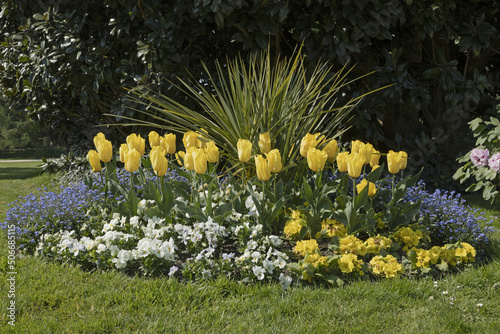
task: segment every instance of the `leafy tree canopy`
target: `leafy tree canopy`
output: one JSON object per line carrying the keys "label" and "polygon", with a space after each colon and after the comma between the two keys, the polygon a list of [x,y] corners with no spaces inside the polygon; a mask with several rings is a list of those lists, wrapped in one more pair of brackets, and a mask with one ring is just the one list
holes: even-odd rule
{"label": "leafy tree canopy", "polygon": [[61,0],[8,0],[3,2],[0,13],[0,24],[2,35],[0,54],[0,87],[10,107],[25,110],[30,116],[48,124],[70,143],[90,142],[76,138],[83,134],[89,136],[102,129],[89,130],[89,126],[117,121],[104,117],[105,112],[118,115],[131,114],[122,102],[125,87],[147,84],[151,87],[180,100],[182,96],[172,85],[176,77],[185,78],[191,75],[202,80],[206,77],[202,62],[215,72],[215,61],[268,49],[275,55],[290,56],[298,44],[304,43],[303,52],[311,69],[320,61],[327,61],[339,70],[347,61],[356,66],[352,74],[356,77],[374,70],[379,72],[348,86],[346,98],[360,95],[367,91],[390,84],[394,85],[380,93],[370,95],[357,109],[358,116],[352,125],[356,136],[390,148],[414,148],[415,156],[409,158],[415,163],[432,160],[439,146],[447,147],[451,157],[461,150],[460,145],[451,150],[449,145],[467,132],[466,120],[486,110],[499,90],[500,72],[499,2],[483,0],[420,0],[225,0],[93,0],[83,1]]}

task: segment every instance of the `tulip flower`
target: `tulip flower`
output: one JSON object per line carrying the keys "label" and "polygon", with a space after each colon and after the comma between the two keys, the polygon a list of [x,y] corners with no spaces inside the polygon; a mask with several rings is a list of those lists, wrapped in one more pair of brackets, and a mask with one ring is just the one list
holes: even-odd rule
{"label": "tulip flower", "polygon": [[155,131],[151,131],[148,136],[149,140],[149,144],[151,148],[155,147],[156,146],[160,146],[160,138],[159,134]]}
{"label": "tulip flower", "polygon": [[317,144],[316,136],[309,133],[302,138],[300,148],[300,155],[306,158],[309,150],[309,148],[316,148]]}
{"label": "tulip flower", "polygon": [[119,151],[120,155],[120,161],[123,163],[125,163],[125,156],[128,152],[129,151],[129,147],[128,145],[124,143],[125,144],[121,144]]}
{"label": "tulip flower", "polygon": [[404,170],[407,166],[407,164],[408,154],[406,152],[402,151],[399,152],[399,153],[401,157],[400,170]]}
{"label": "tulip flower", "polygon": [[349,156],[349,152],[343,152],[338,154],[336,159],[337,163],[338,170],[341,172],[346,172],[348,171],[347,158],[348,154]]}
{"label": "tulip flower", "polygon": [[371,160],[373,150],[373,146],[371,144],[367,143],[360,146],[358,152],[360,155],[364,157],[364,164],[369,164]]}
{"label": "tulip flower", "polygon": [[359,149],[365,144],[359,140],[356,140],[351,142],[351,153],[359,153]]}
{"label": "tulip flower", "polygon": [[213,141],[209,141],[211,142],[206,143],[205,150],[207,161],[211,163],[215,163],[218,162],[220,153],[218,148]]}
{"label": "tulip flower", "polygon": [[390,173],[395,174],[399,172],[401,165],[401,159],[402,161],[401,155],[397,152],[390,150],[387,156],[388,165],[388,169]]}
{"label": "tulip flower", "polygon": [[374,169],[376,168],[374,167],[379,165],[380,155],[381,157],[380,152],[374,149],[373,149],[371,158],[370,163],[371,168],[372,166],[372,170]]}
{"label": "tulip flower", "polygon": [[154,146],[151,151],[150,154],[150,160],[154,171],[157,176],[161,176],[165,175],[168,169],[168,162],[165,156],[164,152],[160,146]]}
{"label": "tulip flower", "polygon": [[198,174],[203,174],[206,172],[207,168],[207,157],[205,153],[204,149],[198,148],[200,149],[195,149],[192,153],[194,168],[195,172]]}
{"label": "tulip flower", "polygon": [[110,161],[111,161],[113,154],[111,141],[107,140],[104,139],[99,142],[98,151],[99,156],[100,160],[106,163]]}
{"label": "tulip flower", "polygon": [[198,149],[195,147],[190,147],[186,152],[184,158],[184,166],[186,169],[191,171],[194,170],[194,167],[193,152]]}
{"label": "tulip flower", "polygon": [[93,141],[94,141],[95,148],[98,149],[99,144],[102,140],[106,140],[105,135],[101,132],[100,132],[94,137]]}
{"label": "tulip flower", "polygon": [[160,144],[164,149],[165,152],[169,154],[174,154],[176,151],[176,135],[171,133],[164,135],[164,138],[161,138],[160,143]]}
{"label": "tulip flower", "polygon": [[280,172],[282,169],[282,164],[281,157],[280,153],[278,149],[272,149],[267,155],[267,161],[271,172],[276,173]]}
{"label": "tulip flower", "polygon": [[271,142],[270,133],[268,132],[266,132],[259,135],[259,143],[258,143],[261,153],[266,154],[271,150]]}
{"label": "tulip flower", "polygon": [[[210,141],[199,132],[197,132],[197,147],[200,148],[205,148],[206,144]],[[205,129],[201,128],[200,131],[208,135],[208,133]],[[200,139],[201,138],[203,139]]]}
{"label": "tulip flower", "polygon": [[87,155],[87,157],[91,166],[93,171],[96,172],[100,172],[102,168],[101,166],[101,162],[99,156],[99,154],[94,150],[90,150]]}
{"label": "tulip flower", "polygon": [[329,163],[333,163],[338,153],[338,148],[337,141],[334,139],[333,139],[328,142],[328,143],[323,149],[327,154],[328,155],[328,159],[327,160]]}
{"label": "tulip flower", "polygon": [[198,135],[196,132],[192,131],[187,131],[183,136],[183,143],[186,150],[186,151],[190,148],[195,147],[193,148],[198,148]]}
{"label": "tulip flower", "polygon": [[328,154],[324,151],[316,149],[317,148],[310,147],[307,154],[307,162],[310,169],[315,172],[320,172],[318,171],[323,170],[328,157]]}
{"label": "tulip flower", "polygon": [[351,153],[346,157],[347,163],[348,173],[350,177],[356,178],[360,176],[361,174],[362,169],[365,160],[363,156],[358,153]]}
{"label": "tulip flower", "polygon": [[370,182],[369,182],[365,179],[364,179],[357,185],[356,186],[357,192],[359,193],[366,187],[367,183],[369,187],[368,190],[368,195],[369,197],[373,197],[376,193],[376,187],[374,183]]}
{"label": "tulip flower", "polygon": [[270,176],[270,169],[267,160],[261,155],[259,155],[255,157],[256,170],[257,174],[257,178],[262,181],[266,181],[269,180]]}
{"label": "tulip flower", "polygon": [[179,152],[175,153],[176,159],[179,165],[182,166],[183,166],[183,162],[185,158],[185,154],[187,154],[183,151],[177,151]]}
{"label": "tulip flower", "polygon": [[252,145],[250,141],[245,139],[239,139],[237,144],[238,156],[239,160],[243,162],[247,162],[249,161],[251,157]]}
{"label": "tulip flower", "polygon": [[141,155],[135,148],[131,148],[133,149],[129,149],[129,150],[125,156],[125,169],[130,172],[132,173],[136,171],[139,167],[140,163]]}
{"label": "tulip flower", "polygon": [[141,137],[141,136],[134,133],[134,134],[129,135],[126,139],[126,141],[129,147],[129,149],[134,149],[141,155],[139,156],[143,156],[145,152],[145,139]]}

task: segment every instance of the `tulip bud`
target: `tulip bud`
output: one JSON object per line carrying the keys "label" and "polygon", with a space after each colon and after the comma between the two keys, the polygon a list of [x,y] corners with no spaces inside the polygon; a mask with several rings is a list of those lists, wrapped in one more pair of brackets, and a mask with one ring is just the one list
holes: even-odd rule
{"label": "tulip bud", "polygon": [[168,169],[168,162],[166,158],[165,157],[163,149],[159,146],[154,146],[151,151],[150,154],[150,160],[154,171],[157,176],[161,176],[165,175]]}
{"label": "tulip bud", "polygon": [[338,148],[337,141],[334,139],[333,139],[328,142],[328,143],[323,149],[327,154],[328,155],[328,159],[327,160],[329,163],[333,163],[338,153]]}
{"label": "tulip bud", "polygon": [[191,171],[194,170],[194,165],[193,152],[198,149],[195,147],[190,147],[186,152],[184,158],[184,166],[186,169]]}
{"label": "tulip bud", "polygon": [[167,133],[165,136],[165,146],[164,150],[169,154],[174,154],[177,148],[176,147],[176,142],[177,138],[176,138],[175,134],[171,133]]}
{"label": "tulip bud", "polygon": [[101,132],[100,132],[94,137],[93,141],[94,141],[95,148],[98,149],[99,144],[102,140],[106,140],[105,135]]}
{"label": "tulip bud", "polygon": [[401,157],[400,169],[403,170],[407,167],[407,163],[408,155],[406,152],[402,151],[399,152],[399,153]]}
{"label": "tulip bud", "polygon": [[193,148],[198,148],[198,135],[196,132],[192,131],[187,131],[183,136],[183,143],[186,150],[186,151],[190,148],[195,147]]}
{"label": "tulip bud", "polygon": [[123,163],[125,163],[125,157],[129,150],[129,146],[128,145],[124,143],[125,144],[121,144],[119,151],[120,155],[120,161]]}
{"label": "tulip bud", "polygon": [[267,155],[267,161],[271,172],[276,173],[280,172],[282,169],[282,164],[281,157],[280,153],[278,149],[272,149]]}
{"label": "tulip bud", "polygon": [[126,141],[129,147],[129,149],[135,149],[140,155],[140,156],[144,155],[145,151],[145,139],[141,137],[141,136],[134,133],[134,134],[129,135],[126,139]]}
{"label": "tulip bud", "polygon": [[262,181],[266,181],[269,180],[270,176],[270,169],[267,160],[261,155],[259,155],[255,157],[256,170],[257,174],[257,178]]}
{"label": "tulip bud", "polygon": [[270,133],[268,132],[266,132],[259,135],[259,143],[258,143],[261,153],[266,154],[271,150],[271,144]]}
{"label": "tulip bud", "polygon": [[347,160],[348,173],[350,177],[356,178],[360,176],[361,174],[362,169],[365,160],[363,156],[362,156],[358,153],[352,153],[347,156],[346,160]]}
{"label": "tulip bud", "polygon": [[359,193],[365,188],[368,183],[369,186],[368,191],[368,195],[369,197],[373,197],[376,193],[376,187],[374,183],[370,182],[369,182],[365,179],[364,179],[357,185],[356,186],[357,192]]}
{"label": "tulip bud", "polygon": [[376,168],[374,167],[379,165],[380,155],[381,157],[380,152],[374,149],[373,149],[371,158],[370,163],[371,168],[372,166],[372,170],[374,169]]}
{"label": "tulip bud", "polygon": [[187,154],[183,151],[177,151],[179,152],[175,153],[176,159],[179,165],[182,166],[183,166],[183,162],[185,158],[185,154]]}
{"label": "tulip bud", "polygon": [[401,164],[401,155],[397,152],[390,150],[387,156],[388,165],[388,169],[390,173],[395,174],[399,172]]}
{"label": "tulip bud", "polygon": [[88,153],[87,157],[91,166],[93,171],[96,172],[100,172],[102,168],[101,166],[101,162],[99,156],[99,154],[94,150],[90,150]]}
{"label": "tulip bud", "polygon": [[249,161],[251,157],[252,145],[250,141],[245,139],[239,139],[237,145],[238,154],[239,160],[243,162],[247,162]]}
{"label": "tulip bud", "polygon": [[159,134],[155,131],[151,131],[148,136],[149,140],[149,144],[151,148],[155,147],[156,146],[160,146],[160,138]]}
{"label": "tulip bud", "polygon": [[364,143],[358,140],[351,142],[351,153],[359,153],[359,149],[364,145]]}
{"label": "tulip bud", "polygon": [[372,155],[373,147],[371,144],[367,143],[359,147],[359,151],[358,152],[364,159],[364,164],[369,164],[371,160]]}
{"label": "tulip bud", "polygon": [[205,151],[207,157],[207,161],[211,163],[215,163],[218,162],[220,153],[218,148],[213,141],[211,141],[207,143],[206,142]]}
{"label": "tulip bud", "polygon": [[192,153],[193,161],[194,165],[194,169],[197,174],[203,174],[206,172],[207,168],[207,157],[204,150],[200,148],[199,149],[195,149]]}
{"label": "tulip bud", "polygon": [[306,158],[309,150],[309,148],[316,148],[317,143],[316,138],[316,136],[309,133],[302,138],[302,139],[300,147],[300,155]]}
{"label": "tulip bud", "polygon": [[307,162],[310,169],[315,172],[320,172],[318,171],[323,170],[328,157],[328,155],[325,151],[319,150],[313,147],[310,147],[307,154]]}
{"label": "tulip bud", "polygon": [[132,148],[127,153],[125,157],[125,169],[130,172],[134,172],[138,169],[140,164],[141,154],[136,149]]}
{"label": "tulip bud", "polygon": [[346,172],[348,171],[347,158],[348,154],[349,156],[349,152],[343,152],[338,154],[336,159],[337,163],[338,170],[341,172]]}
{"label": "tulip bud", "polygon": [[111,141],[107,140],[104,139],[99,142],[98,151],[99,156],[100,160],[106,163],[110,161],[111,161],[113,154]]}

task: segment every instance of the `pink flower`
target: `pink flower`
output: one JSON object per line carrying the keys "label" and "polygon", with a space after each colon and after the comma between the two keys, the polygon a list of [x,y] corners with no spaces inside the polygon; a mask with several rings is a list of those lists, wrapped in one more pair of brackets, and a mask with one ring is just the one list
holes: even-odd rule
{"label": "pink flower", "polygon": [[479,167],[483,167],[488,165],[489,152],[488,149],[482,149],[476,148],[472,150],[470,154],[470,158],[474,165],[479,168]]}
{"label": "pink flower", "polygon": [[488,163],[489,167],[497,173],[499,173],[500,171],[500,153],[496,153],[489,159]]}

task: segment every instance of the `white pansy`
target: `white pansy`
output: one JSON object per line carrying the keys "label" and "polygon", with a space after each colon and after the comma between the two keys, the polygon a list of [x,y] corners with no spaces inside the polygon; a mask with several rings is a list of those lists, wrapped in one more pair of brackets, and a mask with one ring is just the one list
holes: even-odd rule
{"label": "white pansy", "polygon": [[116,245],[112,245],[108,247],[108,248],[110,252],[111,256],[114,256],[118,254],[119,250],[119,249]]}
{"label": "white pansy", "polygon": [[139,216],[135,216],[130,218],[130,225],[133,227],[137,228],[139,226],[140,222],[140,218]]}
{"label": "white pansy", "polygon": [[247,249],[250,250],[255,249],[258,245],[258,243],[254,240],[252,239],[247,242]]}
{"label": "white pansy", "polygon": [[97,248],[97,253],[101,253],[107,250],[107,246],[104,244],[99,244]]}
{"label": "white pansy", "polygon": [[259,266],[254,266],[253,265],[252,270],[254,274],[257,278],[259,280],[261,280],[265,278],[265,269],[263,267]]}
{"label": "white pansy", "polygon": [[272,274],[275,266],[273,262],[266,259],[266,260],[263,261],[263,266],[266,271],[271,274]]}
{"label": "white pansy", "polygon": [[288,288],[290,286],[292,282],[292,278],[289,276],[282,273],[281,273],[279,277],[279,281],[282,283],[282,287],[284,290]]}
{"label": "white pansy", "polygon": [[254,251],[256,252],[252,252],[251,256],[252,258],[252,262],[256,263],[260,260],[260,256],[261,256],[260,252]]}
{"label": "white pansy", "polygon": [[128,261],[133,259],[133,255],[131,251],[127,250],[120,250],[117,255],[117,257],[112,259],[112,262],[115,263],[115,267],[119,269],[125,268],[127,265],[127,263]]}
{"label": "white pansy", "polygon": [[274,262],[275,265],[281,269],[283,269],[286,265],[286,261],[280,256],[278,256],[278,257]]}

